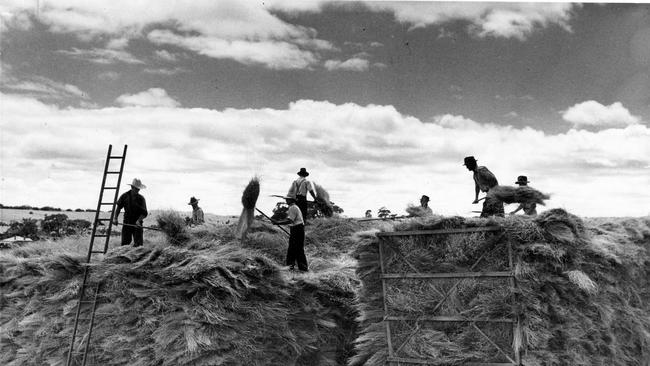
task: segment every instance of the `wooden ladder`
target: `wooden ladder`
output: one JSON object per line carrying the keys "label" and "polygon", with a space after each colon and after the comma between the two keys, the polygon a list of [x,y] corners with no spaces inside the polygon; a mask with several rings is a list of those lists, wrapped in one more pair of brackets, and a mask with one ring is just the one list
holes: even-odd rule
{"label": "wooden ladder", "polygon": [[[101,283],[89,284],[90,264],[93,254],[104,254],[108,251],[114,213],[116,207],[127,150],[126,144],[121,155],[112,155],[112,145],[109,145],[103,175],[90,241],[88,252],[84,268],[83,280],[79,292],[73,331],[67,358],[66,366],[86,365],[92,331],[94,324],[97,306],[98,295],[100,291]],[[101,209],[110,205],[110,215],[106,218],[100,218]],[[105,241],[102,249],[98,250],[94,249],[95,245],[95,237]],[[114,186],[107,186],[107,179],[109,175],[118,177]],[[112,202],[103,202],[105,192],[113,192]],[[106,226],[102,222],[108,222],[107,229],[104,234],[96,232],[99,225]],[[113,160],[119,162],[119,169],[110,167]],[[86,333],[79,332],[81,323],[86,324]],[[82,316],[82,307],[86,307],[87,311]],[[80,333],[84,334],[77,343]]]}

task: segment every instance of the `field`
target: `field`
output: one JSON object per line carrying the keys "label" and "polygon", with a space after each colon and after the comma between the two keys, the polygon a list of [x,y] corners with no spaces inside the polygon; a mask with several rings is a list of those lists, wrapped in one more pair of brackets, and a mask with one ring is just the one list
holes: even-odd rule
{"label": "field", "polygon": [[[520,217],[492,220],[436,217],[395,222],[360,222],[339,218],[314,219],[306,229],[306,251],[311,271],[305,274],[288,271],[283,262],[287,247],[287,236],[269,224],[257,219],[243,242],[233,237],[237,221],[224,224],[215,216],[205,225],[186,229],[173,240],[163,232],[146,231],[144,248],[120,247],[117,238],[111,240],[110,252],[94,261],[91,281],[104,283],[93,336],[91,365],[271,365],[322,366],[345,365],[366,366],[385,365],[386,347],[381,291],[377,286],[376,232],[492,225],[502,226],[512,240],[519,242],[516,253],[520,265],[516,271],[524,297],[521,303],[524,316],[520,346],[525,348],[525,365],[552,366],[594,365],[647,366],[650,362],[650,285],[650,218],[610,219],[581,219],[559,210],[532,220]],[[70,341],[83,258],[89,241],[87,235],[32,243],[14,249],[0,251],[0,364],[12,366],[23,365],[63,364]],[[407,356],[420,357],[444,354],[452,363],[470,357],[482,357],[489,345],[477,343],[473,334],[463,329],[453,337],[427,330],[411,339],[401,351]],[[409,287],[393,287],[387,298],[396,314],[430,306],[432,291],[420,293]],[[467,297],[470,314],[486,315],[513,310],[494,301],[499,296]],[[404,253],[412,265],[436,266],[439,253],[427,251],[434,243]],[[460,261],[477,254],[478,249],[463,241],[451,243],[447,254]],[[456,296],[462,301],[465,289],[477,290],[477,285],[467,282]],[[154,224],[155,213],[146,224]],[[489,256],[487,266],[497,259]]]}

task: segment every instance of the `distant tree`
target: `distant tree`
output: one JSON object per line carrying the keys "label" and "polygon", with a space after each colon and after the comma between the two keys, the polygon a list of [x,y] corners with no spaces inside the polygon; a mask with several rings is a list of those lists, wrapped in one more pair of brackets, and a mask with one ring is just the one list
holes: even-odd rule
{"label": "distant tree", "polygon": [[283,220],[287,218],[288,216],[288,208],[289,206],[284,202],[278,202],[277,204],[276,202],[276,207],[272,210],[273,214],[271,217],[272,220]]}
{"label": "distant tree", "polygon": [[391,211],[385,207],[381,207],[378,211],[378,217],[381,218],[386,218],[391,216]]}
{"label": "distant tree", "polygon": [[78,208],[73,211],[77,212],[84,212],[84,210],[80,208]]}
{"label": "distant tree", "polygon": [[67,208],[69,209],[64,210],[67,212],[71,212],[74,210]]}
{"label": "distant tree", "polygon": [[45,233],[55,233],[60,236],[62,233],[66,233],[66,229],[68,225],[68,216],[64,214],[55,214],[51,215],[45,215],[41,225],[42,228]]}
{"label": "distant tree", "polygon": [[16,235],[26,237],[33,239],[38,239],[38,229],[37,220],[33,219],[26,218],[19,222],[12,222],[9,228],[3,237],[11,237]]}

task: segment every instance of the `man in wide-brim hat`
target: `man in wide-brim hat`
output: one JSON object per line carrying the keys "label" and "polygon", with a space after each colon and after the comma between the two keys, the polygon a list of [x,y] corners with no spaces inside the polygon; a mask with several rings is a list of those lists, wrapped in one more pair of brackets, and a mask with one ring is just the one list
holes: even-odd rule
{"label": "man in wide-brim hat", "polygon": [[118,226],[118,220],[121,209],[124,208],[124,217],[121,236],[121,245],[128,245],[133,241],[135,247],[143,245],[143,229],[142,227],[144,218],[148,215],[145,198],[139,194],[139,190],[147,188],[138,178],[134,178],[130,185],[131,189],[121,195],[117,202],[116,210],[114,218],[114,224]]}
{"label": "man in wide-brim hat", "polygon": [[[478,204],[478,196],[480,191],[487,193],[492,188],[498,185],[498,182],[495,176],[489,169],[484,166],[478,166],[477,161],[474,156],[469,156],[464,158],[464,164],[468,170],[473,172],[473,177],[475,184],[475,198],[473,204]],[[499,200],[488,195],[483,202],[483,207],[481,213],[481,217],[498,216],[504,216],[504,212],[503,203]]]}
{"label": "man in wide-brim hat", "polygon": [[294,181],[291,186],[287,194],[287,196],[295,199],[297,205],[302,213],[303,219],[306,225],[307,217],[307,193],[311,194],[311,195],[315,201],[317,197],[317,194],[313,185],[306,177],[309,176],[309,172],[303,166],[296,174],[300,177]]}
{"label": "man in wide-brim hat", "polygon": [[304,223],[303,217],[301,211],[297,205],[295,198],[288,196],[284,198],[289,206],[287,213],[287,218],[284,220],[273,221],[277,225],[290,224],[290,233],[289,244],[286,257],[286,264],[290,270],[294,270],[297,263],[299,271],[308,272],[308,265],[304,249],[304,242],[305,238]]}
{"label": "man in wide-brim hat", "polygon": [[432,210],[428,205],[430,198],[426,195],[422,195],[421,199],[420,200],[421,207],[424,211],[425,215],[430,216],[434,215],[433,214]]}
{"label": "man in wide-brim hat", "polygon": [[[510,215],[514,215],[517,211],[523,210],[526,215],[533,216],[537,216],[536,207],[536,203],[531,202],[529,203],[521,203],[516,210],[510,212]],[[529,182],[526,176],[521,175],[520,177],[519,175],[515,184],[519,185],[520,187],[527,186]]]}
{"label": "man in wide-brim hat", "polygon": [[204,223],[204,213],[202,209],[198,206],[198,201],[200,200],[192,196],[189,201],[188,205],[191,205],[193,210],[191,219],[190,220],[190,225],[199,225]]}

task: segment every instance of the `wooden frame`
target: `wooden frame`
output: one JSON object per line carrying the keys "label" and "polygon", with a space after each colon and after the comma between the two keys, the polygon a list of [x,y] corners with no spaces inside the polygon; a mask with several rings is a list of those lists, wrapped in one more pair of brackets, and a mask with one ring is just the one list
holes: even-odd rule
{"label": "wooden frame", "polygon": [[[417,322],[415,328],[411,328],[411,333],[398,348],[394,349],[390,323],[409,321],[424,321],[469,323],[509,362],[504,363],[476,362],[466,363],[465,366],[506,366],[521,365],[520,349],[521,345],[513,346],[512,353],[507,352],[496,344],[493,340],[477,327],[475,323],[484,323],[488,324],[499,323],[512,324],[513,341],[516,333],[520,328],[520,319],[517,314],[512,318],[472,318],[456,316],[420,316],[416,317],[400,316],[390,316],[386,299],[387,281],[397,279],[418,279],[425,280],[458,279],[452,287],[443,294],[438,289],[434,288],[443,297],[433,309],[434,313],[447,299],[464,278],[507,278],[511,289],[516,296],[516,281],[514,277],[514,266],[511,241],[507,240],[507,271],[493,271],[471,272],[491,250],[480,256],[470,268],[470,272],[428,273],[421,273],[410,263],[404,259],[404,261],[413,272],[405,273],[387,273],[384,258],[384,250],[391,238],[399,237],[429,236],[448,235],[460,235],[481,232],[494,232],[498,234],[492,240],[494,245],[506,237],[499,226],[487,226],[485,227],[432,230],[385,232],[377,233],[382,286],[382,295],[384,307],[384,319],[388,352],[387,362],[389,366],[394,365],[421,364],[419,365],[433,364],[435,360],[402,357],[396,356],[399,352],[419,330]],[[403,257],[404,256],[396,247],[391,249]],[[514,310],[517,299],[515,298],[512,305]]]}

